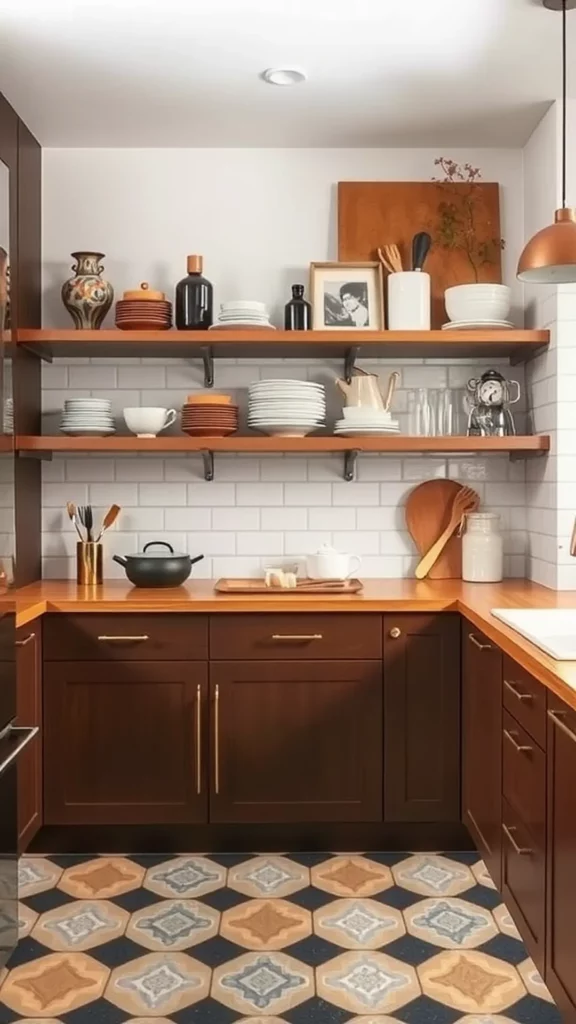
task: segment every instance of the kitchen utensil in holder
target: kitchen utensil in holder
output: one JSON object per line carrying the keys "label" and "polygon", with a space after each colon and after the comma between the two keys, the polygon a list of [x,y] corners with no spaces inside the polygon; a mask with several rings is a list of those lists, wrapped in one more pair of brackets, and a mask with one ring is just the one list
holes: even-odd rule
{"label": "kitchen utensil in holder", "polygon": [[430,330],[431,322],[431,282],[430,277],[427,273],[418,270],[390,273],[387,280],[388,298],[388,330]]}
{"label": "kitchen utensil in holder", "polygon": [[80,541],[76,544],[77,558],[77,583],[80,585],[95,585],[102,584],[103,580],[103,545],[100,543]]}

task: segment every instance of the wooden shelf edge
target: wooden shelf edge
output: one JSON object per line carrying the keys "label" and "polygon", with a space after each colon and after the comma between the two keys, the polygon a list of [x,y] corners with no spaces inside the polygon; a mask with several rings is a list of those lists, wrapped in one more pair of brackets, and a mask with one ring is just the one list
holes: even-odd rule
{"label": "wooden shelf edge", "polygon": [[458,331],[394,331],[320,330],[308,331],[261,330],[181,331],[124,331],[116,329],[86,330],[62,329],[21,329],[13,332],[13,337],[18,345],[37,345],[57,343],[76,343],[89,342],[135,344],[150,342],[156,343],[163,342],[202,345],[224,345],[248,343],[253,345],[290,344],[297,346],[308,344],[356,345],[384,344],[391,342],[411,344],[442,343],[447,347],[465,342],[477,344],[490,343],[542,345],[550,341],[550,332],[546,330],[498,329]]}
{"label": "wooden shelf edge", "polygon": [[550,437],[545,435],[477,438],[464,436],[444,437],[409,437],[405,436],[361,437],[310,436],[303,438],[291,438],[234,436],[227,438],[191,438],[183,436],[166,436],[149,439],[120,436],[104,438],[18,435],[15,440],[15,450],[22,452],[93,452],[104,453],[139,452],[152,454],[217,452],[258,453],[316,453],[357,451],[371,453],[423,453],[438,454],[477,453],[481,454],[496,453],[543,453],[550,449]]}

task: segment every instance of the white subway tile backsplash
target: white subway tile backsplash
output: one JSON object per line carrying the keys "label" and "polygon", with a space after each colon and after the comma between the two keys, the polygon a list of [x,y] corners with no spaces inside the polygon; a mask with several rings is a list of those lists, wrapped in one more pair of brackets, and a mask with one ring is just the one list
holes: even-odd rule
{"label": "white subway tile backsplash", "polygon": [[153,457],[147,458],[139,457],[137,458],[125,458],[117,459],[115,463],[116,469],[116,479],[126,482],[139,482],[162,481],[164,478],[165,459]]}
{"label": "white subway tile backsplash", "polygon": [[156,531],[161,532],[165,527],[170,530],[175,529],[180,529],[180,524],[169,521],[170,514],[181,510],[175,509],[152,508],[142,507],[123,507],[117,521],[119,529],[136,532],[145,531]]}
{"label": "white subway tile backsplash", "polygon": [[[185,505],[187,500],[187,493],[186,484],[182,483],[176,483],[159,482],[155,483],[142,483],[138,485],[139,497],[139,504],[146,506],[157,506],[161,507]],[[127,501],[126,504],[133,504],[137,502]],[[131,487],[127,483],[124,487]]]}
{"label": "white subway tile backsplash", "polygon": [[331,542],[331,533],[328,531],[287,531],[284,535],[284,553],[287,555],[299,555],[315,553],[322,544],[326,544]]}
{"label": "white subway tile backsplash", "polygon": [[66,502],[70,500],[74,501],[78,505],[83,505],[88,504],[88,485],[84,484],[76,483],[72,486],[64,483],[43,483],[42,490],[42,496],[43,506],[47,508],[56,506],[65,509]]}
{"label": "white subway tile backsplash", "polygon": [[236,513],[251,512],[261,516],[261,525],[263,530],[279,530],[283,531],[298,530],[306,530],[309,524],[309,516],[311,509],[291,507],[263,507],[259,512],[255,509],[235,509]]}
{"label": "white subway tile backsplash", "polygon": [[66,469],[66,480],[74,483],[78,481],[91,483],[98,482],[113,481],[115,478],[115,461],[112,459],[106,459],[97,457],[91,458],[87,458],[84,456],[76,459],[71,458],[67,460]]}
{"label": "white subway tile backsplash", "polygon": [[307,469],[307,460],[303,457],[294,457],[270,456],[260,460],[260,479],[263,481],[290,482],[307,480],[308,476]]}
{"label": "white subway tile backsplash", "polygon": [[375,531],[339,531],[333,533],[332,542],[336,549],[347,552],[360,555],[374,555],[379,554],[379,534]]}
{"label": "white subway tile backsplash", "polygon": [[118,371],[118,387],[130,390],[150,388],[156,390],[164,387],[166,380],[166,372],[163,366],[138,366],[130,365],[128,366],[120,365]]}
{"label": "white subway tile backsplash", "polygon": [[405,529],[405,516],[403,507],[379,507],[366,507],[358,508],[356,512],[357,518],[357,528],[360,530],[376,530],[393,531]]}
{"label": "white subway tile backsplash", "polygon": [[[311,530],[354,530],[356,526],[356,518],[357,512],[356,508],[340,507],[327,507],[325,508],[310,508],[308,511],[308,525]],[[294,526],[291,528],[295,529],[298,527]]]}
{"label": "white subway tile backsplash", "polygon": [[42,389],[67,389],[69,382],[68,376],[69,368],[58,361],[50,364],[42,363]]}
{"label": "white subway tile backsplash", "polygon": [[217,481],[208,482],[204,481],[187,485],[187,503],[192,506],[196,505],[201,506],[233,506],[236,501],[236,495],[235,486],[230,483],[221,483]]}
{"label": "white subway tile backsplash", "polygon": [[377,505],[379,502],[380,486],[377,482],[369,483],[354,482],[349,483],[347,482],[336,483],[332,485],[332,498],[334,506],[364,506]]}
{"label": "white subway tile backsplash", "polygon": [[242,532],[237,535],[237,553],[240,555],[270,555],[283,554],[284,544],[284,533],[280,532],[271,532],[261,531],[259,532]]}
{"label": "white subway tile backsplash", "polygon": [[289,482],[284,485],[284,504],[287,506],[330,506],[332,503],[332,486],[328,483],[315,483],[311,482],[303,483],[293,483]]}
{"label": "white subway tile backsplash", "polygon": [[196,553],[203,553],[212,556],[234,555],[237,551],[236,536],[235,532],[205,531],[194,531],[187,534],[187,548],[193,555]]}
{"label": "white subway tile backsplash", "polygon": [[[223,507],[216,507],[211,510],[212,528],[216,530],[230,531],[259,530],[261,523],[261,515],[264,516],[264,512],[273,511],[279,512],[284,510],[262,510],[250,507],[235,508]],[[265,524],[262,517],[262,525],[263,529],[271,528],[274,524]],[[205,511],[209,513],[209,509],[195,509],[194,514]],[[278,529],[284,528],[278,525]]]}
{"label": "white subway tile backsplash", "polygon": [[240,483],[236,485],[236,502],[239,505],[258,506],[266,506],[281,505],[283,500],[283,485],[280,483],[259,482],[261,483]]}
{"label": "white subway tile backsplash", "polygon": [[[143,502],[141,492],[139,495],[139,485],[135,483],[123,483],[116,481],[112,481],[105,483],[94,483],[89,485],[89,502],[93,505],[110,506],[113,502],[121,506],[136,506],[140,504],[165,504],[161,501],[154,502]],[[140,484],[140,488],[147,486]]]}
{"label": "white subway tile backsplash", "polygon": [[[91,391],[94,389],[104,389],[114,390],[117,386],[117,370],[116,366],[99,366],[89,365],[87,366],[74,366],[68,368],[69,386],[72,389],[82,389],[87,388]],[[107,396],[112,398],[112,395]]]}
{"label": "white subway tile backsplash", "polygon": [[397,531],[387,530],[380,533],[379,538],[379,549],[381,554],[390,556],[403,555],[414,555],[414,543],[408,533]]}

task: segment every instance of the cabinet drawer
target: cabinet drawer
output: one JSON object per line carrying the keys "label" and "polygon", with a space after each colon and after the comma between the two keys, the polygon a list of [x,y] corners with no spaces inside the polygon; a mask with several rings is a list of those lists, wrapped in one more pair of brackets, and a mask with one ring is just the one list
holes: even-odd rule
{"label": "cabinet drawer", "polygon": [[520,817],[532,835],[532,841],[537,843],[540,849],[545,849],[546,779],[546,757],[529,735],[508,713],[504,711],[503,724],[503,794],[505,799]]}
{"label": "cabinet drawer", "polygon": [[503,702],[506,709],[530,734],[542,748],[546,749],[546,692],[545,687],[509,657],[504,656],[504,669]]}
{"label": "cabinet drawer", "polygon": [[210,655],[212,659],[225,660],[261,659],[265,660],[360,659],[380,659],[382,655],[382,619],[380,615],[362,614],[307,614],[291,613],[283,614],[232,614],[220,614],[212,616],[210,622]]}
{"label": "cabinet drawer", "polygon": [[505,902],[522,934],[531,955],[540,971],[543,971],[545,926],[545,853],[543,849],[538,849],[528,831],[518,815],[505,801],[503,807],[503,828],[502,891]]}
{"label": "cabinet drawer", "polygon": [[43,638],[45,660],[51,661],[114,660],[124,661],[175,660],[206,660],[208,656],[207,631],[207,617],[188,614],[99,614],[85,613],[77,615],[50,615],[45,617]]}

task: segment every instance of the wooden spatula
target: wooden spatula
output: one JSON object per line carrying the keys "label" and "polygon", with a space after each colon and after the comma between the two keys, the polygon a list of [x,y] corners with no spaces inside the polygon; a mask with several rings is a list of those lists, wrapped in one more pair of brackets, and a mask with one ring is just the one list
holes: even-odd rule
{"label": "wooden spatula", "polygon": [[112,526],[121,510],[120,506],[113,504],[104,516],[101,529],[96,539],[96,544],[100,541],[104,532]]}
{"label": "wooden spatula", "polygon": [[464,515],[474,511],[478,508],[479,500],[478,494],[469,487],[463,487],[455,496],[448,525],[416,567],[415,574],[418,579],[422,579],[426,577],[442,552],[451,537],[460,524]]}

